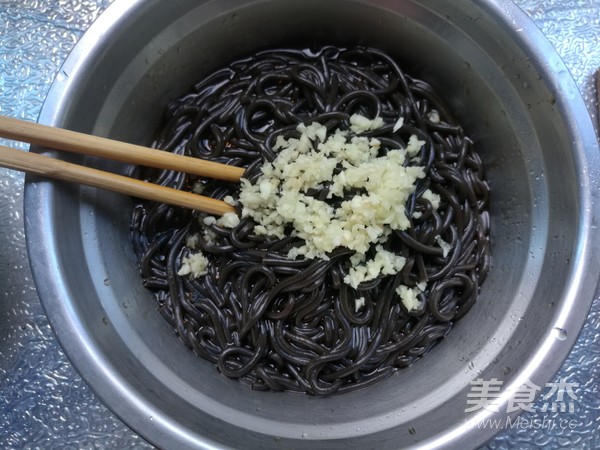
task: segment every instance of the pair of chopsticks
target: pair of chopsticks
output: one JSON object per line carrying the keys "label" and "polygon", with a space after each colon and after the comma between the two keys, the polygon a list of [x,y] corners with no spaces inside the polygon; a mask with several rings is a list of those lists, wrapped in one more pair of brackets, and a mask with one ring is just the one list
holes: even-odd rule
{"label": "pair of chopsticks", "polygon": [[[37,145],[51,149],[72,152],[150,167],[172,170],[227,181],[239,181],[244,172],[243,168],[208,161],[90,135],[12,118],[0,116],[0,137]],[[222,201],[196,194],[162,186],[41,155],[0,145],[0,167],[22,171],[46,177],[92,186],[136,197],[193,209],[216,215],[222,215],[228,212],[234,212],[234,207]]]}

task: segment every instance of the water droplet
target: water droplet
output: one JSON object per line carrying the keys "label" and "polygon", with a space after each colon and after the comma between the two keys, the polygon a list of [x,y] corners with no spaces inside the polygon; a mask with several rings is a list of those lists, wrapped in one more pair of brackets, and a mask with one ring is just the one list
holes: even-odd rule
{"label": "water droplet", "polygon": [[104,279],[104,285],[109,286],[110,286],[111,282],[110,279],[106,278],[108,279]]}
{"label": "water droplet", "polygon": [[567,331],[561,328],[557,327],[556,327],[552,329],[552,334],[557,340],[562,341],[566,340],[567,336]]}

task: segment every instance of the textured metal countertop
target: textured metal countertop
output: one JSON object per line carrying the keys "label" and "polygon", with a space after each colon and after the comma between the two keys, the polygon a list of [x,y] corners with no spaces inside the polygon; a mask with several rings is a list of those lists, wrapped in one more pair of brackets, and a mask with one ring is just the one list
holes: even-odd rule
{"label": "textured metal countertop", "polygon": [[[0,448],[71,449],[97,448],[118,449],[152,447],[120,421],[97,399],[66,358],[52,332],[39,302],[30,271],[25,244],[22,200],[24,175],[0,168]],[[51,82],[70,50],[92,22],[113,0],[0,0],[0,114],[32,120],[36,120]],[[573,393],[578,397],[573,412],[542,413],[534,406],[537,413],[524,413],[532,425],[502,430],[485,448],[493,449],[534,448],[600,449],[600,292],[598,292],[584,328],[572,352],[555,379],[579,384]],[[597,121],[597,100],[593,81],[594,73],[600,66],[600,0],[516,0],[517,4],[534,20],[562,56],[579,86],[593,118]],[[570,426],[564,427],[535,426],[554,416]]]}

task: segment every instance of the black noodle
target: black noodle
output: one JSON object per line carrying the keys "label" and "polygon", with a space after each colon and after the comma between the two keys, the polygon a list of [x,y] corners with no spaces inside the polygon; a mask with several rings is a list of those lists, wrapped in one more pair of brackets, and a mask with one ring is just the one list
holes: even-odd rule
{"label": "black noodle", "polygon": [[[426,354],[473,305],[490,265],[488,189],[480,156],[428,83],[407,76],[390,57],[376,49],[359,47],[344,49],[325,47],[316,51],[287,49],[264,51],[210,74],[188,94],[169,105],[164,126],[154,144],[156,148],[247,168],[246,177],[255,181],[264,161],[275,157],[271,146],[278,135],[295,136],[297,123],[321,122],[330,130],[349,128],[350,114],[384,118],[385,127],[368,133],[378,138],[386,149],[404,148],[411,134],[426,142],[414,164],[426,167],[427,175],[405,207],[413,226],[393,235],[383,247],[406,257],[406,265],[396,276],[383,276],[353,288],[343,283],[352,252],[342,247],[331,253],[330,260],[286,259],[289,249],[301,244],[296,238],[273,239],[253,234],[253,222],[244,218],[234,230],[209,225],[216,237],[210,241],[200,239],[198,246],[210,262],[208,275],[196,279],[176,275],[182,260],[191,250],[185,246],[187,235],[203,232],[199,213],[162,204],[137,203],[132,216],[132,237],[145,285],[155,293],[161,312],[185,343],[199,355],[215,364],[222,373],[250,384],[255,390],[298,391],[320,396],[350,391],[382,380]],[[138,169],[137,177],[186,191],[199,181],[204,184],[204,195],[222,199],[229,194],[237,198],[239,184],[207,180],[169,171]],[[407,311],[394,291],[401,284],[411,287],[422,281],[428,282],[419,311]],[[427,188],[442,197],[438,210],[422,195]],[[445,257],[436,235],[452,246]],[[395,133],[392,126],[403,116],[405,125]],[[355,312],[355,299],[364,297],[364,307]]]}

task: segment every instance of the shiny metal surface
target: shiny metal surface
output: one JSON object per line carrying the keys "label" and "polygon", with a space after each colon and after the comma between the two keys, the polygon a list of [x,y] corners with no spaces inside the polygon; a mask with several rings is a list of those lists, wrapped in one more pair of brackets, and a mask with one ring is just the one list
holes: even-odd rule
{"label": "shiny metal surface", "polygon": [[[518,74],[517,82],[510,77],[492,77],[491,82],[495,87],[507,88],[506,98],[492,98],[494,106],[484,105],[481,108],[492,108],[499,105],[506,106],[508,113],[519,113],[513,117],[512,114],[501,120],[506,129],[518,131],[513,141],[533,145],[528,147],[524,155],[520,154],[515,149],[520,146],[512,146],[512,153],[504,160],[498,161],[491,156],[492,163],[497,162],[496,177],[497,182],[514,171],[525,174],[522,179],[515,179],[515,190],[524,193],[527,201],[520,205],[509,205],[508,193],[505,193],[505,204],[500,205],[495,219],[498,227],[505,231],[499,235],[502,237],[500,249],[498,251],[507,265],[517,257],[517,261],[510,270],[524,269],[529,272],[522,276],[517,272],[512,272],[512,275],[499,274],[496,266],[496,286],[500,286],[508,280],[515,280],[526,288],[521,298],[510,299],[510,293],[503,292],[503,295],[495,299],[498,310],[480,309],[472,323],[484,324],[499,320],[500,324],[490,324],[492,328],[483,336],[480,330],[474,334],[473,327],[463,328],[462,335],[456,335],[448,350],[458,359],[475,350],[469,355],[472,365],[459,364],[446,355],[437,363],[454,368],[457,375],[460,371],[458,369],[466,370],[467,373],[461,374],[463,383],[481,369],[482,377],[492,377],[493,366],[504,367],[500,365],[512,359],[517,364],[512,366],[516,368],[519,364],[530,360],[538,340],[533,338],[543,337],[551,328],[550,325],[564,326],[568,331],[567,340],[554,342],[550,340],[548,345],[558,347],[557,360],[544,366],[535,363],[532,374],[537,376],[539,381],[552,374],[547,373],[553,366],[558,367],[562,353],[566,354],[577,332],[577,321],[585,314],[585,305],[579,305],[579,317],[564,318],[565,323],[558,323],[561,314],[547,311],[547,299],[542,299],[541,294],[547,294],[550,298],[552,287],[573,281],[568,278],[581,275],[585,268],[574,263],[567,268],[567,275],[556,274],[545,270],[556,266],[567,249],[571,248],[569,244],[577,243],[578,246],[575,257],[585,255],[586,247],[590,243],[583,238],[587,229],[578,222],[577,216],[562,217],[564,206],[568,207],[568,201],[575,199],[581,202],[571,207],[576,211],[579,208],[584,219],[590,219],[589,211],[585,212],[591,199],[578,195],[578,184],[562,182],[567,185],[567,192],[556,193],[551,188],[557,189],[559,175],[576,174],[578,169],[586,169],[586,174],[594,173],[595,167],[585,167],[584,161],[577,158],[586,156],[583,147],[586,147],[590,157],[596,149],[589,134],[590,125],[586,120],[580,109],[583,105],[577,98],[575,86],[569,80],[566,74],[551,75],[547,79],[537,80],[530,68]],[[45,214],[55,214],[58,217],[69,216],[75,219],[74,224],[61,222],[63,229],[51,229],[50,224],[45,222],[43,232],[49,234],[33,238],[42,241],[47,238],[52,245],[56,245],[56,254],[46,261],[50,264],[40,269],[40,261],[32,260],[34,265],[38,265],[38,270],[61,273],[52,274],[52,279],[46,280],[56,284],[51,287],[43,287],[40,290],[43,296],[44,290],[55,290],[54,293],[61,294],[48,302],[48,297],[44,297],[51,319],[60,328],[62,321],[72,322],[75,315],[78,320],[69,324],[72,327],[67,334],[58,332],[72,359],[76,361],[79,369],[107,403],[130,420],[131,416],[126,408],[135,409],[134,414],[139,413],[139,396],[151,398],[152,383],[157,383],[153,374],[142,374],[148,378],[131,377],[128,381],[147,381],[141,386],[116,386],[121,389],[124,399],[118,399],[118,392],[102,392],[102,384],[111,384],[129,370],[134,371],[141,359],[141,365],[147,364],[155,370],[158,368],[159,375],[165,375],[177,385],[169,389],[184,400],[197,393],[198,384],[184,373],[174,373],[165,363],[156,362],[154,365],[150,359],[162,351],[170,352],[166,349],[161,349],[163,337],[149,336],[144,324],[137,320],[137,314],[152,314],[151,308],[144,308],[132,295],[137,295],[132,288],[127,286],[127,273],[131,272],[127,265],[131,260],[126,254],[129,250],[126,237],[126,229],[120,226],[127,217],[112,217],[102,205],[116,200],[93,192],[82,190],[79,195],[73,196],[60,186],[48,186],[46,183],[33,183],[28,186],[28,194],[40,200],[51,202],[43,205],[39,214],[34,216],[33,220],[42,220]],[[95,73],[90,74],[91,68],[75,68],[74,72],[66,71],[64,75],[70,78],[58,82],[47,104],[54,108],[49,116],[45,108],[46,116],[41,118],[49,122],[57,120],[79,129],[95,129],[98,133],[120,136],[136,141],[144,134],[144,130],[137,130],[131,134],[126,128],[104,119],[103,112],[110,115],[114,111],[129,115],[131,111],[145,111],[143,106],[131,105],[122,93],[132,89],[128,84],[135,85],[135,61],[129,67],[132,70],[111,86],[112,81],[107,75],[119,76],[119,69],[113,66],[111,72],[97,75]],[[400,403],[390,405],[389,392],[410,390],[406,388],[408,385],[411,390],[415,384],[425,383],[426,387],[420,386],[424,390],[436,385],[435,363],[430,370],[415,367],[412,375],[405,376],[401,385],[390,385],[378,392],[369,392],[369,395],[357,396],[352,400],[354,405],[360,404],[363,411],[375,408],[385,409],[386,415],[376,421],[356,418],[354,424],[346,422],[352,419],[347,410],[347,405],[342,402],[334,404],[333,412],[342,417],[345,423],[328,424],[327,435],[334,436],[329,431],[337,431],[341,436],[355,435],[355,440],[344,440],[345,445],[359,444],[361,442],[379,442],[383,446],[388,443],[392,447],[398,446],[404,437],[413,440],[423,439],[420,427],[414,427],[415,434],[406,433],[409,430],[396,429],[394,436],[384,437],[386,431],[394,427],[402,428],[415,422],[406,419],[411,415],[420,415],[426,409],[433,406],[422,399],[427,397],[419,397],[420,393],[414,396],[412,403],[409,399],[401,405],[410,411],[407,413],[399,408]],[[298,446],[314,444],[318,437],[318,426],[310,423],[292,423],[298,413],[308,409],[314,414],[315,412],[327,413],[327,417],[333,414],[329,411],[319,410],[319,405],[314,400],[306,400],[303,404],[282,405],[275,419],[283,418],[290,421],[287,426],[278,424],[277,428],[289,434],[288,440],[273,438],[272,443],[282,448],[292,442]],[[216,422],[218,427],[230,420],[237,424],[258,430],[255,426],[257,418],[264,421],[270,412],[263,409],[271,406],[262,404],[264,400],[246,392],[240,392],[240,396],[250,402],[243,411],[234,405],[232,408],[243,421],[229,415],[222,406],[231,400],[205,398],[208,401],[222,402],[211,411],[227,417],[221,423]],[[74,79],[80,82],[97,83],[91,84],[102,91],[111,92],[106,100],[93,99],[102,103],[101,106],[95,106],[99,115],[96,119],[93,112],[85,112],[92,115],[92,120],[81,120],[83,100],[77,98],[77,90],[73,88]],[[566,158],[562,167],[556,167],[555,163],[539,164],[544,170],[543,181],[528,178],[527,169],[540,169],[535,160],[543,155],[549,159],[548,154],[554,157],[561,154],[560,145],[555,145],[560,141],[568,144],[570,138],[576,138],[580,145],[578,147],[581,153],[574,158]],[[544,92],[550,88],[569,87],[563,97],[562,93],[554,98],[558,99],[558,108],[548,107],[548,104],[534,108],[534,113],[523,113],[527,106],[521,97],[525,91],[534,91],[529,94],[536,99],[540,92]],[[453,394],[434,392],[435,395],[442,398],[433,399],[439,404],[447,399],[446,403],[456,402],[454,405],[442,405],[440,407],[445,412],[452,410],[451,419],[454,420],[464,408],[465,393],[454,395]],[[152,420],[148,417],[142,417],[138,424],[131,420],[129,423],[141,431],[150,429],[150,434],[143,433],[155,439],[162,438],[150,435],[153,433],[160,433],[166,429],[159,429],[169,425],[159,416],[153,415]],[[544,129],[537,132],[550,134],[541,136],[525,136],[525,125],[519,121],[518,114],[528,118],[529,124],[547,123],[549,121],[556,129]],[[536,214],[531,214],[522,223],[510,226],[504,222],[517,216],[512,214],[511,208],[527,211],[527,204],[534,206],[533,210]],[[575,116],[582,116],[583,123],[578,123],[578,120],[569,120],[569,127],[562,127],[561,115],[569,111],[569,105],[561,104],[561,100],[569,97],[570,107]],[[191,423],[190,430],[182,430],[187,436],[178,436],[207,444],[205,438],[193,435],[202,425]],[[456,52],[464,51],[471,46],[467,45],[464,48],[460,46],[463,36],[452,34],[452,27],[439,27],[444,36],[453,36],[458,39],[451,43],[460,44]],[[144,98],[156,88],[151,81],[140,81],[136,89],[144,93]],[[53,99],[53,93],[65,91],[73,96],[69,105]],[[594,286],[590,287],[591,282],[586,283],[588,292],[578,292],[575,287],[566,298],[575,301],[578,294],[586,295],[589,300]],[[513,344],[518,336],[523,338],[517,352],[521,355],[508,355],[506,349],[510,349],[511,339]],[[91,265],[92,271],[81,270],[81,264],[73,264],[69,260],[78,260],[82,257]],[[519,302],[522,302],[524,317],[520,322],[517,315],[509,318],[507,308],[513,306],[512,313],[519,313]],[[251,432],[241,432],[241,436],[231,436],[246,445],[253,436]],[[132,353],[117,351],[124,340],[135,345]],[[92,338],[86,342],[87,348],[81,348],[79,344],[82,339],[76,332],[86,332]],[[550,61],[550,68],[539,70],[540,74],[546,74],[547,70],[563,69],[559,61]],[[59,310],[52,312],[56,299],[70,298],[70,304],[59,306]],[[550,264],[548,261],[539,261],[544,252],[554,252],[556,259]],[[515,244],[510,232],[515,229],[521,232],[522,244]],[[205,374],[212,387],[219,387],[219,381],[212,380],[214,373],[199,371]],[[148,408],[161,409],[166,407],[178,408],[174,404],[146,404]],[[571,127],[587,131],[578,136],[572,135],[564,129]],[[510,19],[515,21],[512,26],[527,25],[518,14]],[[87,55],[87,61],[93,62],[98,59],[99,49]],[[169,46],[146,49],[152,57]],[[552,233],[558,231],[563,244],[552,243]],[[96,296],[99,305],[94,306],[81,301],[81,298],[92,299]],[[526,27],[527,39],[538,36],[535,31]],[[447,436],[453,444],[461,443],[461,436]],[[433,16],[425,14],[424,6],[416,8],[426,19]],[[545,217],[558,219],[558,223],[545,224]],[[552,208],[554,200],[559,203],[560,214]],[[115,235],[116,242],[108,242],[104,236]],[[537,256],[538,262],[529,258],[527,251],[534,250],[532,256]],[[234,397],[237,388],[229,384],[227,386]],[[378,427],[384,431],[369,435],[369,431]],[[485,92],[486,86],[478,86],[481,91],[472,93],[474,98],[480,92]],[[498,354],[499,360],[490,365],[492,355]],[[89,374],[101,366],[105,373]],[[514,46],[506,46],[506,54],[516,49]],[[170,435],[169,442],[173,444],[178,437]],[[155,63],[154,68],[160,74],[161,65]],[[106,375],[114,377],[113,380],[99,379]],[[545,292],[537,292],[539,285],[547,289]],[[453,68],[456,73],[466,70],[460,67]],[[530,86],[526,88],[517,84],[522,81]],[[533,348],[525,350],[523,348],[528,342]],[[267,426],[267,436],[275,428]],[[87,53],[86,47],[78,47],[82,53]],[[105,328],[113,328],[118,334],[115,338],[112,331]],[[535,331],[530,331],[535,316]],[[114,17],[104,25],[119,26],[111,23]],[[511,28],[511,24],[505,23],[505,31]],[[539,52],[540,43],[528,42],[535,45]],[[587,274],[593,278],[595,274],[591,269]],[[227,436],[217,435],[215,439],[225,439]],[[86,57],[76,54],[80,59],[86,61]],[[492,142],[494,137],[482,136]],[[149,343],[156,339],[157,347]],[[544,326],[539,326],[539,322],[547,321]],[[542,49],[549,49],[541,41]],[[452,373],[452,369],[443,375],[447,376]],[[155,401],[169,402],[163,399],[155,399]],[[555,150],[548,150],[544,143]],[[517,372],[511,372],[511,380]],[[266,436],[254,436],[257,440]],[[167,37],[170,37],[168,30],[164,32]],[[495,318],[487,316],[498,313]],[[171,34],[180,34],[171,29]],[[480,342],[471,342],[474,337]],[[484,436],[475,436],[476,441]],[[95,292],[89,292],[92,285]],[[510,157],[517,161],[507,161]],[[550,243],[544,241],[547,236]],[[125,270],[125,276],[119,272]],[[557,284],[548,284],[549,280]],[[149,351],[148,355],[143,354],[144,351]],[[333,446],[339,442],[330,442]],[[393,417],[386,417],[389,412]],[[161,354],[168,358],[171,355]],[[130,403],[123,408],[124,403]],[[532,65],[536,63],[534,57]],[[497,141],[502,141],[496,136]],[[134,20],[131,17],[125,19]]]}

